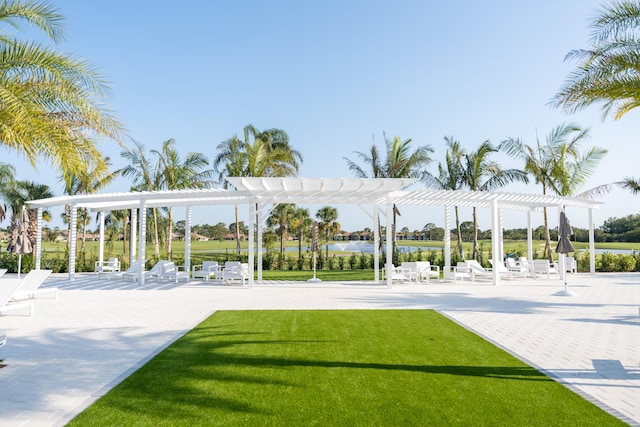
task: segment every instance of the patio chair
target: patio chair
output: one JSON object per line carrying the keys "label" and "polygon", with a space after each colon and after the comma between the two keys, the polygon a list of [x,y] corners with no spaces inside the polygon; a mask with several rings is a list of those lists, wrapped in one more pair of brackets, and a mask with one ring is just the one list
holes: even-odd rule
{"label": "patio chair", "polygon": [[461,282],[465,280],[474,281],[474,277],[471,271],[471,268],[464,263],[458,263],[458,266],[445,267],[443,270],[443,280],[448,281],[453,281],[454,283]]}
{"label": "patio chair", "polygon": [[120,263],[118,258],[113,257],[106,261],[95,261],[94,272],[98,273],[100,279],[102,278],[102,274],[112,273],[116,273],[120,272]]}
{"label": "patio chair", "polygon": [[222,281],[227,282],[232,282],[237,280],[241,280],[243,287],[248,277],[248,264],[235,261],[226,261],[222,273]]}
{"label": "patio chair", "polygon": [[536,278],[538,274],[546,275],[549,280],[552,274],[557,276],[559,273],[556,263],[552,263],[546,259],[537,259],[533,261],[533,273]]}
{"label": "patio chair", "polygon": [[499,262],[497,268],[493,265],[493,260],[489,260],[493,268],[486,270],[492,271],[496,268],[501,278],[505,278],[511,280],[513,280],[516,276],[526,280],[526,272],[518,270],[512,270],[503,264]]}
{"label": "patio chair", "polygon": [[40,289],[40,287],[51,274],[53,270],[31,270],[20,282],[20,286],[14,293],[11,298],[15,300],[31,299],[39,297],[48,298],[58,298],[58,289],[54,287]]}
{"label": "patio chair", "polygon": [[565,269],[567,272],[574,273],[577,271],[577,264],[575,258],[570,256],[566,256],[568,257],[565,257]]}
{"label": "patio chair", "polygon": [[460,265],[469,267],[475,281],[476,278],[484,279],[493,279],[493,272],[490,270],[484,268],[478,261],[474,260],[469,260],[464,262],[458,263],[459,267]]}
{"label": "patio chair", "polygon": [[401,268],[410,270],[409,276],[409,280],[414,280],[417,282],[424,281],[428,284],[429,279],[432,278],[440,279],[440,271],[439,266],[431,266],[429,261],[417,261],[413,262],[404,262],[401,264]]}
{"label": "patio chair", "polygon": [[522,263],[522,261],[514,259],[514,258],[507,257],[505,262],[506,264],[506,268],[510,271],[521,273],[527,273],[527,265]]}
{"label": "patio chair", "polygon": [[194,279],[199,278],[209,281],[212,275],[215,276],[216,280],[221,280],[220,267],[217,261],[204,261],[203,263],[198,265],[194,265],[192,269],[192,276]]}
{"label": "patio chair", "polygon": [[391,268],[383,267],[382,272],[382,277],[385,281],[390,270],[391,276],[392,281],[396,280],[399,281],[411,281],[412,277],[415,278],[417,277],[416,273],[412,273],[411,269],[404,267],[400,266],[396,267],[393,263],[390,267]]}
{"label": "patio chair", "polygon": [[134,281],[138,281],[138,280],[140,273],[142,267],[140,261],[134,261],[126,271],[119,273],[125,281],[130,279]]}
{"label": "patio chair", "polygon": [[[184,270],[184,266],[177,266],[172,262],[162,263],[162,270],[159,276],[159,278],[171,280],[177,283],[180,279],[184,279],[188,282],[190,278],[189,273]],[[183,271],[179,271],[182,267]]]}
{"label": "patio chair", "polygon": [[2,279],[0,282],[0,314],[7,312],[14,312],[14,314],[18,314],[31,316],[33,313],[33,306],[31,302],[10,302],[15,292],[18,290],[22,283],[22,281],[18,279]]}

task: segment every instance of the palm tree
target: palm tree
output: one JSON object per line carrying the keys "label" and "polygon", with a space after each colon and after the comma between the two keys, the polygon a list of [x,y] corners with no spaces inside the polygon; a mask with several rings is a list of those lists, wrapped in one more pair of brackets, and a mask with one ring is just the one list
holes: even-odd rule
{"label": "palm tree", "polygon": [[0,24],[4,24],[0,31],[0,88],[0,103],[2,107],[0,111],[0,144],[26,157],[35,166],[37,160],[43,158],[62,172],[79,172],[99,165],[104,161],[103,156],[96,146],[95,139],[106,137],[121,141],[122,127],[103,107],[108,87],[98,72],[88,62],[56,51],[50,47],[17,38],[13,34],[21,23],[26,23],[39,30],[54,43],[63,40],[62,17],[49,2],[8,0],[0,3]]}
{"label": "palm tree", "polygon": [[[546,194],[550,191],[561,196],[575,195],[580,186],[590,177],[599,160],[606,154],[606,150],[594,147],[588,150],[585,154],[581,154],[579,150],[581,142],[588,138],[588,130],[572,124],[562,124],[553,129],[548,135],[544,144],[537,139],[535,147],[524,143],[519,139],[511,138],[502,142],[501,146],[510,156],[525,161],[524,171],[532,175],[536,183],[542,185],[542,193]],[[543,210],[545,233],[545,243],[544,254],[552,261],[552,255],[547,210],[545,206]],[[586,191],[585,196],[590,194]]]}
{"label": "palm tree", "polygon": [[302,245],[304,237],[305,232],[309,230],[312,226],[313,222],[308,209],[297,207],[290,221],[290,227],[292,231],[297,234],[298,238],[298,259],[302,259]]}
{"label": "palm tree", "polygon": [[278,233],[280,237],[280,255],[283,256],[285,247],[284,242],[288,235],[287,230],[288,225],[294,217],[296,209],[295,204],[283,203],[278,203],[275,207],[266,222],[268,227],[278,227]]}
{"label": "palm tree", "polygon": [[[231,186],[225,178],[229,177],[275,177],[296,176],[303,160],[301,154],[290,146],[288,135],[281,129],[272,129],[262,132],[258,131],[255,127],[250,124],[243,128],[243,140],[236,135],[218,144],[217,149],[218,153],[213,162],[213,167],[218,173],[219,180],[227,189]],[[238,255],[240,251],[240,232],[236,227],[236,245]],[[239,225],[237,204],[235,210],[235,225]]]}
{"label": "palm tree", "polygon": [[[356,177],[365,178],[423,178],[426,173],[425,168],[432,162],[431,155],[434,151],[429,145],[419,146],[411,153],[411,139],[402,140],[399,136],[389,139],[383,131],[386,151],[386,157],[382,158],[374,142],[371,147],[369,153],[353,152],[364,163],[363,167],[348,158],[344,158],[349,168]],[[399,211],[394,203],[393,208],[393,251],[397,250],[395,233],[397,229],[396,216]]]}
{"label": "palm tree", "polygon": [[432,240],[432,232],[436,227],[437,226],[433,223],[427,223],[423,228],[422,232],[429,235],[429,240]]}
{"label": "palm tree", "polygon": [[[447,148],[445,160],[445,164],[439,163],[438,168],[438,177],[428,172],[423,176],[423,181],[428,187],[440,190],[458,190],[462,188],[464,184],[464,175],[463,160],[466,155],[459,142],[452,137],[444,137]],[[457,249],[460,260],[464,261],[464,256],[462,244],[462,235],[460,225],[458,205],[454,207],[457,236]],[[450,233],[450,230],[445,230],[445,233]]]}
{"label": "palm tree", "polygon": [[[126,149],[120,153],[128,165],[118,171],[125,177],[131,179],[133,183],[132,190],[139,191],[153,191],[159,189],[161,177],[157,170],[156,165],[152,164],[151,160],[146,153],[144,145],[134,141],[134,147]],[[156,259],[160,257],[160,253],[157,208],[152,208],[153,226],[154,251]]]}
{"label": "palm tree", "polygon": [[[212,179],[213,175],[213,171],[205,168],[210,165],[207,159],[202,153],[193,152],[189,152],[183,161],[175,148],[175,139],[170,139],[164,142],[160,151],[154,150],[150,151],[157,156],[157,165],[156,170],[159,177],[158,189],[177,190],[193,188],[198,189],[211,187],[213,183]],[[173,214],[172,207],[168,207],[167,251],[169,260],[171,260],[172,254]]]}
{"label": "palm tree", "polygon": [[592,45],[587,49],[572,50],[564,59],[575,60],[579,62],[576,70],[570,73],[565,84],[551,101],[553,105],[574,113],[596,103],[602,103],[603,116],[613,115],[616,120],[640,104],[640,75],[638,71],[638,58],[640,54],[640,5],[637,1],[619,0],[600,9],[591,24],[592,33],[591,37]]}
{"label": "palm tree", "polygon": [[325,206],[316,211],[316,216],[320,221],[318,224],[318,228],[319,232],[324,234],[326,247],[326,259],[330,258],[329,257],[329,253],[328,244],[330,237],[332,233],[336,233],[340,231],[340,225],[337,221],[338,215],[337,209],[330,206]]}
{"label": "palm tree", "polygon": [[[498,148],[493,146],[489,141],[484,141],[476,151],[469,153],[464,156],[463,176],[463,183],[472,191],[491,191],[503,187],[512,182],[517,181],[528,183],[527,173],[518,169],[503,169],[497,162],[489,160],[489,156],[493,153],[497,152]],[[473,206],[473,245],[472,258],[479,261],[477,207]]]}

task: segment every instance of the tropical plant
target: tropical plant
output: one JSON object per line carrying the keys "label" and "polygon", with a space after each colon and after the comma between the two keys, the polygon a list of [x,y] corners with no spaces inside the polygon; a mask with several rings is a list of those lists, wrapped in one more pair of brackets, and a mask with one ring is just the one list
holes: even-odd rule
{"label": "tropical plant", "polygon": [[302,245],[305,233],[311,229],[313,222],[308,209],[304,208],[297,207],[290,221],[290,227],[292,231],[298,236],[298,259],[300,260],[302,257]]}
{"label": "tropical plant", "polygon": [[[426,168],[432,161],[431,156],[433,149],[428,145],[418,146],[415,151],[411,152],[411,139],[402,140],[399,136],[395,136],[390,140],[383,131],[385,146],[385,158],[382,157],[374,142],[367,153],[355,151],[356,156],[362,162],[363,166],[348,158],[344,158],[349,168],[357,178],[423,178],[426,173]],[[396,237],[398,208],[394,203],[393,208],[393,249],[395,253],[397,249]]]}
{"label": "tropical plant", "polygon": [[602,103],[603,116],[613,115],[614,119],[619,119],[626,113],[640,105],[640,75],[637,70],[640,54],[640,5],[638,1],[626,0],[618,0],[600,9],[591,24],[591,46],[587,49],[571,50],[564,60],[578,60],[578,67],[570,73],[564,85],[551,101],[553,105],[574,113],[596,103]]}
{"label": "tropical plant", "polygon": [[[588,136],[588,130],[572,124],[562,124],[553,129],[548,135],[544,144],[538,138],[534,147],[524,143],[519,139],[511,138],[502,142],[501,146],[510,156],[525,161],[524,171],[533,176],[536,183],[542,185],[542,194],[547,194],[549,191],[561,196],[568,196],[575,195],[579,189],[591,175],[600,159],[606,154],[606,150],[596,147],[591,147],[585,154],[580,153],[580,145]],[[547,208],[543,208],[545,235],[545,246],[543,256],[552,261],[551,242],[548,220]],[[588,191],[581,194],[588,198],[594,191]]]}
{"label": "tropical plant", "polygon": [[316,211],[316,218],[320,220],[318,223],[318,229],[320,233],[324,234],[324,238],[326,247],[326,257],[325,259],[329,260],[329,253],[328,244],[330,237],[332,233],[336,233],[340,231],[340,225],[337,221],[338,216],[338,212],[336,208],[329,206],[325,206]]}
{"label": "tropical plant", "polygon": [[287,229],[288,225],[294,217],[296,211],[296,207],[294,204],[286,203],[279,203],[274,208],[266,221],[267,227],[277,227],[277,232],[280,238],[280,255],[284,256],[285,245],[284,243],[288,236]]}
{"label": "tropical plant", "polygon": [[0,144],[24,156],[35,166],[37,159],[45,159],[63,173],[79,172],[99,166],[105,160],[96,146],[95,139],[104,137],[121,141],[122,127],[103,107],[108,89],[100,74],[86,61],[58,52],[52,47],[18,38],[13,35],[20,23],[26,23],[39,30],[54,44],[63,40],[62,17],[48,1],[33,1],[6,0],[0,3],[0,54],[3,58],[0,62],[0,103],[2,107],[0,111]]}
{"label": "tropical plant", "polygon": [[[503,169],[499,163],[488,159],[492,153],[498,152],[498,148],[493,146],[489,141],[485,141],[479,146],[477,150],[469,153],[464,156],[463,176],[463,181],[470,191],[492,191],[505,186],[512,182],[517,181],[528,183],[527,173],[518,169]],[[472,258],[479,261],[477,207],[473,206],[473,243]]]}
{"label": "tropical plant", "polygon": [[[440,190],[458,190],[462,188],[464,184],[464,175],[463,160],[466,155],[459,142],[452,137],[444,137],[447,148],[445,161],[444,165],[439,162],[438,169],[438,175],[436,176],[428,172],[423,176],[422,180],[428,187]],[[458,206],[454,206],[457,237],[457,243],[456,248],[460,260],[464,261],[464,256],[462,244],[462,235],[460,227],[459,210]],[[450,230],[445,230],[446,233],[450,233]]]}

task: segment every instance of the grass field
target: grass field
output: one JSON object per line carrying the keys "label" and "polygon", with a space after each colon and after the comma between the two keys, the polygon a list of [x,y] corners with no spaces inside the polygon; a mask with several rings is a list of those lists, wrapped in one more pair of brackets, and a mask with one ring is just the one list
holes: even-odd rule
{"label": "grass field", "polygon": [[494,426],[514,425],[541,426],[613,426],[625,424],[544,375],[435,312],[426,310],[344,311],[228,311],[216,313],[154,358],[74,419],[69,426],[199,426],[204,425],[317,426],[380,426],[425,425]]}

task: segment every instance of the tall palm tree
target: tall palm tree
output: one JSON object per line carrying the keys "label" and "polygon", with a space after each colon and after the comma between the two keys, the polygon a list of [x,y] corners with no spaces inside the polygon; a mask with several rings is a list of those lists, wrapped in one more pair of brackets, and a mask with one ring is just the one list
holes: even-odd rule
{"label": "tall palm tree", "polygon": [[297,207],[290,221],[290,227],[292,231],[298,236],[298,259],[302,259],[302,246],[305,233],[312,227],[313,221],[311,217],[308,209],[304,208]]}
{"label": "tall palm tree", "polygon": [[[249,124],[243,128],[243,140],[236,135],[218,144],[217,149],[218,153],[214,159],[213,166],[225,188],[231,186],[225,178],[230,177],[275,177],[296,176],[303,160],[302,155],[291,147],[288,136],[282,129],[272,129],[262,132],[256,129],[253,125]],[[240,250],[240,232],[236,227],[236,244],[238,255]],[[235,210],[235,225],[239,225],[237,204]]]}
{"label": "tall palm tree", "polygon": [[333,207],[329,206],[325,206],[316,211],[316,216],[320,221],[318,224],[318,228],[319,232],[324,234],[325,241],[326,247],[326,259],[330,258],[329,257],[329,251],[328,246],[330,238],[331,233],[336,233],[340,231],[340,225],[337,221],[338,215],[337,209]]}
{"label": "tall palm tree", "polygon": [[[445,160],[445,164],[439,163],[438,168],[438,175],[436,176],[428,172],[424,175],[422,180],[428,187],[440,190],[458,190],[462,188],[464,184],[464,175],[463,160],[466,155],[459,142],[452,137],[443,137],[447,147]],[[460,260],[465,260],[462,245],[462,235],[459,216],[459,207],[454,206],[457,237],[457,249]],[[445,230],[445,233],[450,233],[450,230]]]}
{"label": "tall palm tree", "polygon": [[88,62],[69,55],[57,52],[54,48],[18,38],[13,34],[25,23],[38,30],[51,41],[57,43],[63,40],[62,18],[51,3],[44,1],[7,0],[0,3],[0,67],[0,106],[0,144],[26,157],[35,166],[37,160],[44,159],[62,172],[79,172],[98,165],[105,160],[95,144],[95,139],[106,137],[120,141],[122,137],[122,127],[103,107],[108,89],[100,74]]}
{"label": "tall palm tree", "polygon": [[[516,138],[510,138],[502,142],[501,147],[511,156],[525,162],[524,170],[533,177],[535,182],[541,185],[543,194],[551,192],[561,196],[575,195],[580,187],[591,175],[599,160],[606,154],[606,150],[594,146],[584,154],[579,153],[580,145],[588,136],[588,129],[582,129],[578,126],[573,124],[562,124],[553,129],[547,136],[544,144],[538,138],[535,146],[528,145]],[[544,253],[551,261],[552,257],[547,208],[545,206],[543,210],[545,233],[545,244]]]}
{"label": "tall palm tree", "polygon": [[[504,169],[496,162],[489,159],[490,154],[500,151],[488,141],[485,141],[479,146],[477,150],[469,153],[464,156],[463,176],[463,181],[470,191],[492,191],[496,189],[501,188],[512,182],[517,181],[528,183],[527,173],[518,169]],[[473,245],[472,258],[478,260],[479,256],[478,237],[477,207],[473,206]]]}
{"label": "tall palm tree", "polygon": [[[128,165],[118,171],[125,177],[131,179],[133,184],[132,190],[139,191],[152,191],[160,189],[160,180],[161,178],[156,166],[149,157],[143,144],[134,141],[134,147],[125,149],[120,153]],[[160,258],[160,252],[157,208],[151,209],[153,220],[153,230],[154,252],[156,258]]]}
{"label": "tall palm tree", "polygon": [[640,5],[638,1],[626,0],[618,0],[600,9],[591,24],[591,46],[587,49],[580,49],[569,52],[565,59],[578,61],[578,67],[569,74],[565,84],[551,101],[553,105],[572,112],[579,111],[593,104],[602,103],[603,116],[613,115],[614,119],[620,119],[626,113],[640,105],[640,75],[638,71],[638,59],[640,55]]}
{"label": "tall palm tree", "polygon": [[[385,144],[385,157],[383,158],[375,144],[372,145],[368,153],[353,152],[362,161],[363,166],[348,158],[344,158],[349,168],[356,177],[365,178],[423,178],[426,173],[426,167],[431,163],[433,150],[429,145],[418,146],[415,151],[411,152],[411,139],[402,140],[399,136],[395,136],[390,140],[383,131],[383,136]],[[397,215],[399,211],[394,203],[393,208],[393,248],[395,253],[397,247],[395,233],[397,229]]]}
{"label": "tall palm tree", "polygon": [[[159,189],[173,190],[210,188],[213,183],[213,171],[208,169],[209,163],[207,159],[202,153],[194,152],[189,152],[183,161],[175,148],[175,139],[169,139],[163,143],[161,151],[151,150],[151,153],[156,155],[157,161],[157,165],[156,169],[159,176]],[[168,214],[167,247],[168,258],[172,260],[172,246],[173,220],[172,207],[168,207]]]}
{"label": "tall palm tree", "polygon": [[277,227],[280,238],[280,255],[283,256],[284,254],[285,247],[284,243],[288,235],[287,229],[296,212],[296,208],[295,204],[285,203],[278,203],[275,207],[266,222],[268,227]]}

